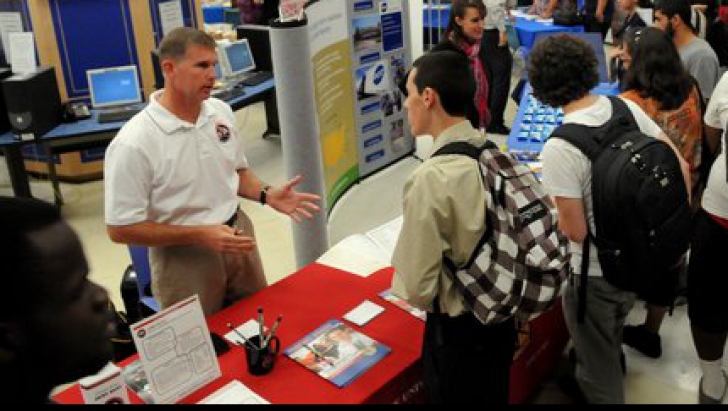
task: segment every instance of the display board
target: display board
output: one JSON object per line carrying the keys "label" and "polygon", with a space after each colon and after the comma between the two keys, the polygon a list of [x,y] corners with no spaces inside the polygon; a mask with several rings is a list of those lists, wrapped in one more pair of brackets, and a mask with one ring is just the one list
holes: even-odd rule
{"label": "display board", "polygon": [[308,17],[318,121],[329,210],[349,188],[361,179],[381,170],[414,151],[414,142],[408,127],[404,110],[404,97],[397,86],[411,63],[407,2],[400,0],[323,0],[312,5],[305,11]]}

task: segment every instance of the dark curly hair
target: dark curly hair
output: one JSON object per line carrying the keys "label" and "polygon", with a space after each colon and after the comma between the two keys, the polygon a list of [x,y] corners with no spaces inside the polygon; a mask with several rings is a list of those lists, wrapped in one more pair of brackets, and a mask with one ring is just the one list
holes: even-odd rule
{"label": "dark curly hair", "polygon": [[668,35],[661,30],[653,27],[647,27],[629,30],[625,36],[625,46],[632,58],[630,66],[624,76],[623,87],[625,91],[636,90],[642,98],[652,98],[660,103],[660,110],[673,110],[681,106],[688,97],[693,87],[693,80],[685,68],[674,44]]}
{"label": "dark curly hair", "polygon": [[534,96],[540,101],[553,107],[561,107],[584,96],[599,83],[599,78],[597,58],[591,46],[580,38],[567,34],[556,34],[548,37],[537,43],[529,54],[528,73]]}

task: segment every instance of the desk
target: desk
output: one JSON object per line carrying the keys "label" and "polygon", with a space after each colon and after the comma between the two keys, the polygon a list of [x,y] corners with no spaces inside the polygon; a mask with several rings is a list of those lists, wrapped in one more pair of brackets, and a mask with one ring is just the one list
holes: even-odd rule
{"label": "desk", "polygon": [[[551,108],[540,102],[532,96],[530,83],[526,83],[524,87],[523,96],[506,142],[508,152],[522,152],[525,157],[520,159],[525,161],[530,152],[534,158],[541,152],[543,145],[550,135],[554,128],[562,124],[563,114],[560,108]],[[611,83],[601,83],[591,92],[602,95],[619,95],[618,85]],[[542,117],[537,119],[538,115]]]}
{"label": "desk", "polygon": [[[422,402],[419,361],[424,322],[378,297],[378,293],[390,287],[393,269],[385,269],[365,278],[314,263],[207,319],[210,331],[223,335],[229,331],[225,323],[240,324],[255,316],[257,307],[264,306],[268,326],[279,313],[284,317],[277,334],[280,338],[282,351],[329,319],[341,317],[366,298],[386,308],[384,312],[362,327],[350,325],[391,348],[392,352],[344,388],[339,388],[282,354],[278,358],[274,369],[269,375],[259,377],[248,374],[243,349],[236,346],[218,358],[222,373],[221,377],[184,399],[179,403],[195,403],[233,379],[238,379],[272,404],[341,403],[359,404],[364,403]],[[77,383],[53,398],[60,403],[83,403]],[[135,395],[130,394],[135,402],[140,402]]]}
{"label": "desk", "polygon": [[[322,265],[314,263],[230,307],[211,316],[207,321],[210,331],[223,335],[228,332],[226,323],[240,324],[255,317],[258,306],[264,307],[270,325],[273,316],[284,315],[278,332],[283,350],[299,340],[329,319],[342,317],[366,298],[386,308],[384,312],[362,327],[351,326],[392,349],[391,353],[344,388],[339,388],[281,354],[273,371],[266,376],[256,377],[247,373],[244,351],[239,347],[233,346],[230,351],[218,357],[222,373],[221,377],[184,399],[179,403],[195,403],[235,378],[273,404],[298,403],[423,403],[425,399],[421,379],[420,359],[424,322],[379,297],[377,293],[390,288],[393,268],[386,268],[364,278]],[[527,402],[536,392],[546,377],[551,374],[562,357],[562,352],[569,338],[560,303],[525,326],[519,333],[519,348],[516,352],[510,375],[510,403],[519,404]],[[75,384],[53,397],[58,403],[83,403],[79,386]],[[123,362],[122,366],[136,359],[134,355]],[[140,402],[136,395],[129,393],[134,402]]]}
{"label": "desk", "polygon": [[526,49],[525,55],[533,46],[539,33],[559,33],[563,32],[580,33],[585,31],[583,25],[570,26],[566,26],[544,23],[522,17],[516,17],[515,27],[518,35],[520,46]]}
{"label": "desk", "polygon": [[[91,110],[92,117],[77,122],[60,124],[39,139],[27,141],[18,141],[11,131],[0,135],[0,148],[5,156],[14,195],[20,197],[32,197],[30,186],[22,152],[22,146],[29,144],[37,144],[48,150],[48,156],[63,153],[98,147],[106,147],[125,123],[124,121],[102,124],[98,123],[98,110]],[[267,112],[271,101],[275,104],[275,82],[273,78],[258,85],[245,88],[246,94],[227,101],[234,111],[244,107],[265,100]],[[49,161],[49,176],[53,185],[56,205],[64,204],[55,173],[55,164]],[[269,128],[266,134],[278,132]]]}
{"label": "desk", "polygon": [[[584,28],[582,25],[572,26],[565,26],[539,22],[534,20],[530,20],[523,17],[515,17],[515,27],[521,47],[525,48],[524,53],[525,55],[532,47],[536,39],[537,33],[579,32],[584,32]],[[451,7],[450,3],[430,6],[425,4],[423,11],[423,26],[425,30],[433,30],[442,31],[446,29],[448,23]],[[433,39],[434,43],[438,40]]]}

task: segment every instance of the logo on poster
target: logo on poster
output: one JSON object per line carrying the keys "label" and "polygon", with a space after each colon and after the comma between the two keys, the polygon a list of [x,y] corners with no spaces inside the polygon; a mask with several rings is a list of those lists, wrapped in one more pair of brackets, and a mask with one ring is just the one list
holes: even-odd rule
{"label": "logo on poster", "polygon": [[385,71],[385,70],[384,66],[380,64],[375,69],[373,81],[375,85],[380,85],[384,77]]}

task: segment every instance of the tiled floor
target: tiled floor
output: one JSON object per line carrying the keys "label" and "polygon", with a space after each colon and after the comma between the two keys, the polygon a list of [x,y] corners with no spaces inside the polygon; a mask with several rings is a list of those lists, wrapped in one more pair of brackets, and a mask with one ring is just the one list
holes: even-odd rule
{"label": "tiled floor", "polygon": [[[656,360],[646,358],[625,347],[628,369],[625,381],[628,403],[695,403],[699,373],[698,363],[689,332],[686,307],[677,307],[674,317],[667,317],[662,329],[663,356]],[[63,209],[64,216],[80,234],[90,261],[92,278],[107,287],[118,306],[123,307],[120,295],[120,277],[130,261],[125,246],[111,243],[106,234],[103,219],[103,180],[79,184],[62,184],[62,190],[67,202]],[[331,244],[352,233],[366,231],[401,214],[401,191],[404,180],[419,163],[417,157],[408,157],[389,168],[365,180],[349,191],[336,207],[329,220],[329,235]],[[255,223],[258,242],[269,282],[275,282],[296,270],[290,219],[252,202],[242,202],[243,206]],[[266,181],[280,183],[284,174],[281,157],[281,141],[276,137],[265,139],[260,138],[264,128],[263,109],[261,104],[237,112],[248,158],[254,170]],[[570,403],[557,387],[554,379],[544,381],[542,389],[532,402],[538,403]],[[52,194],[49,181],[33,180],[32,189],[36,197],[52,201]],[[0,164],[0,194],[11,195],[4,164]],[[643,319],[644,309],[639,303],[630,317],[631,323]],[[428,140],[421,140],[418,151],[421,156],[429,151]],[[516,106],[510,101],[506,119],[512,120]]]}

